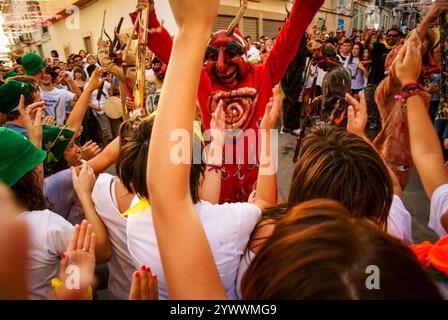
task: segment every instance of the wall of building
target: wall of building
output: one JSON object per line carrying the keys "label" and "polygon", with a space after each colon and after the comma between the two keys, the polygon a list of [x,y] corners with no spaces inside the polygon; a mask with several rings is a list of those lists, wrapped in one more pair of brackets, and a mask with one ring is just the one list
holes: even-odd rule
{"label": "wall of building", "polygon": [[[78,52],[82,49],[86,49],[83,38],[87,36],[91,37],[93,45],[93,51],[97,52],[97,42],[100,36],[104,10],[107,10],[106,15],[105,29],[112,38],[114,30],[119,21],[120,17],[125,17],[122,27],[122,31],[132,30],[132,24],[128,14],[135,10],[136,1],[110,0],[99,0],[80,10],[79,18],[79,27],[73,29],[74,21],[74,15],[71,16],[52,25],[48,28],[49,34],[49,40],[42,44],[45,57],[50,56],[50,51],[54,49],[58,51],[61,57],[65,59],[64,47],[68,47],[70,53]],[[159,20],[164,20],[164,25],[171,34],[176,33],[176,26],[167,1],[156,1],[156,9],[158,14]]]}
{"label": "wall of building", "polygon": [[[83,38],[87,36],[91,37],[93,44],[93,51],[97,50],[96,44],[100,34],[103,14],[104,10],[107,8],[105,28],[108,33],[112,36],[113,30],[122,15],[125,18],[122,29],[124,31],[133,29],[131,23],[128,13],[133,11],[135,7],[136,1],[109,0],[99,0],[94,2],[80,11],[79,28],[73,28],[67,27],[67,24],[72,25],[74,20],[73,16],[58,22],[49,27],[49,38],[47,42],[43,41],[42,45],[45,56],[49,56],[51,50],[56,49],[62,58],[65,58],[64,48],[68,48],[68,52],[72,53],[77,52],[82,49],[86,49]],[[281,0],[263,0],[259,1],[249,1],[247,9],[245,13],[245,18],[253,23],[253,18],[257,19],[258,34],[264,34],[263,26],[267,26],[262,22],[265,20],[282,22],[286,19],[285,1]],[[159,20],[164,20],[164,25],[171,34],[175,34],[177,29],[169,7],[168,1],[156,1],[156,9]],[[240,0],[221,0],[218,15],[223,16],[234,17],[240,6]],[[241,26],[244,33],[244,17]]]}

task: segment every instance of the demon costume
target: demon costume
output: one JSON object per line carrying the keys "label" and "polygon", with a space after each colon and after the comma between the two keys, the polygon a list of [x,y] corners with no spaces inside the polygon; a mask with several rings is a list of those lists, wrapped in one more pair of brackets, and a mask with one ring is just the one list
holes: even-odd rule
{"label": "demon costume", "polygon": [[[210,128],[211,115],[221,100],[225,103],[224,109],[226,117],[226,129],[233,130],[231,134],[227,134],[222,173],[222,180],[220,202],[239,202],[247,200],[254,187],[258,174],[257,159],[258,129],[265,111],[265,107],[272,95],[272,88],[280,82],[288,66],[296,55],[300,42],[305,31],[314,16],[325,0],[297,0],[294,4],[289,17],[280,31],[270,54],[268,58],[264,64],[252,65],[247,57],[247,45],[241,32],[235,27],[238,21],[232,23],[227,31],[223,30],[216,32],[211,38],[206,52],[204,66],[201,74],[198,97],[203,126],[205,130]],[[168,64],[173,41],[168,33],[164,28],[161,33],[153,33],[148,35],[147,43],[150,50],[154,52],[161,61]],[[148,28],[158,28],[160,24],[154,11],[150,14]],[[256,139],[246,139],[244,132],[253,130]],[[237,17],[242,18],[243,13],[241,9]],[[136,12],[130,16],[135,20]],[[244,0],[243,8],[247,5]]]}
{"label": "demon costume", "polygon": [[344,67],[340,62],[335,49],[330,43],[325,43],[320,46],[317,42],[313,48],[314,52],[313,57],[314,62],[322,69],[327,72],[323,80],[322,87],[323,94],[322,99],[322,107],[328,121],[329,125],[341,126],[345,127],[347,123],[347,109],[348,105],[345,99],[345,94],[351,92],[351,76],[347,68]]}
{"label": "demon costume", "polygon": [[300,95],[303,89],[304,83],[306,79],[304,79],[303,75],[306,64],[306,58],[312,56],[307,49],[307,38],[306,33],[302,38],[300,46],[295,58],[290,64],[281,82],[281,86],[285,96],[283,103],[283,109],[285,128],[290,131],[292,131],[300,128],[300,122],[301,104],[299,101]]}

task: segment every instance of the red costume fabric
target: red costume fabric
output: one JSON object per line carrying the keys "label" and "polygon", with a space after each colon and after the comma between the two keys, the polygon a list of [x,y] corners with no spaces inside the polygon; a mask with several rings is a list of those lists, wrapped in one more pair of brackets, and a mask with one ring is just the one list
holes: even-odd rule
{"label": "red costume fabric", "polygon": [[[272,95],[272,88],[280,82],[287,68],[295,56],[303,35],[312,19],[325,0],[296,0],[291,11],[290,18],[286,21],[278,35],[269,57],[264,64],[251,65],[246,56],[247,46],[239,30],[235,29],[232,35],[227,36],[224,30],[217,32],[211,40],[209,48],[205,57],[205,63],[201,74],[198,97],[202,120],[202,125],[206,131],[210,128],[211,115],[221,99],[225,101],[226,129],[233,130],[244,130],[242,134],[235,133],[226,135],[226,144],[224,150],[224,162],[223,166],[220,202],[240,202],[247,201],[250,194],[253,190],[258,176],[258,167],[257,162],[259,150],[258,141],[258,129],[265,111],[265,107]],[[168,64],[172,47],[172,39],[164,28],[161,33],[152,33],[148,35],[148,47],[162,61]],[[156,28],[160,26],[156,14],[152,11],[147,28]],[[227,64],[225,68],[217,66],[222,63]],[[211,55],[210,46],[215,51]],[[242,46],[244,51],[239,52]],[[135,13],[131,18],[135,19]],[[207,65],[213,62],[213,66]],[[220,73],[222,78],[217,77]]]}

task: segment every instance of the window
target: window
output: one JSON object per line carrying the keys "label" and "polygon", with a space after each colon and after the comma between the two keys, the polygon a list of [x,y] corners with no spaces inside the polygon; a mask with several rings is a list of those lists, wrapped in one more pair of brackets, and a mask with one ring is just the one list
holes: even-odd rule
{"label": "window", "polygon": [[41,44],[39,44],[38,46],[37,44],[37,49],[39,56],[43,57],[45,56],[44,53],[43,48]]}
{"label": "window", "polygon": [[83,38],[84,45],[85,49],[87,52],[88,53],[93,53],[93,49],[92,40],[91,36],[87,36]]}
{"label": "window", "polygon": [[324,18],[320,17],[319,16],[317,23],[318,28],[319,28],[321,31],[324,25],[325,25],[325,21]]}
{"label": "window", "polygon": [[70,43],[66,43],[65,45],[64,43],[63,49],[64,47],[64,52],[66,60],[68,59],[68,57],[71,53],[71,48]]}
{"label": "window", "polygon": [[344,30],[344,20],[342,19],[338,19],[338,28],[342,30]]}
{"label": "window", "polygon": [[344,8],[345,7],[344,0],[339,0],[339,8]]}
{"label": "window", "polygon": [[354,13],[353,22],[353,29],[360,29],[359,22],[360,14],[358,9],[355,9]]}

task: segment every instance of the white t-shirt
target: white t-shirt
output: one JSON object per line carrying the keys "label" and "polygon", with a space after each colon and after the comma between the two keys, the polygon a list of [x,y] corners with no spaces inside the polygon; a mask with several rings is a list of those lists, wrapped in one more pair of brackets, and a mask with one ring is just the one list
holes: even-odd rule
{"label": "white t-shirt", "polygon": [[243,277],[245,273],[249,267],[251,262],[253,261],[255,257],[255,253],[249,250],[247,250],[245,254],[241,257],[240,263],[238,269],[236,283],[235,289],[236,291],[236,296],[238,300],[242,300],[241,291],[241,282]]}
{"label": "white t-shirt", "polygon": [[259,50],[254,46],[252,46],[247,52],[248,60],[253,63],[254,62],[261,62],[261,59]]}
{"label": "white t-shirt", "polygon": [[100,114],[98,115],[104,114],[104,106],[106,99],[110,97],[109,92],[111,85],[111,84],[105,80],[104,85],[102,90],[103,94],[101,94],[100,100],[97,99],[98,91],[98,89],[94,90],[90,98],[90,103],[95,104],[93,105],[101,107],[101,111],[93,111],[94,115]]}
{"label": "white t-shirt", "polygon": [[30,244],[28,270],[27,278],[28,292],[29,299],[36,300],[41,300],[46,299],[52,294],[51,279],[58,277],[60,260],[61,254],[66,251],[69,242],[73,231],[73,226],[68,222],[58,215],[48,210],[39,211],[25,212],[23,214],[28,225],[30,236]]}
{"label": "white t-shirt", "polygon": [[433,230],[441,237],[445,236],[447,233],[443,227],[441,223],[441,218],[444,214],[448,212],[448,184],[444,184],[446,185],[439,186],[433,193],[431,198],[430,215],[428,226]]}
{"label": "white t-shirt", "polygon": [[45,103],[45,113],[47,116],[51,116],[55,117],[57,125],[63,125],[65,120],[65,116],[66,106],[68,102],[72,102],[76,95],[70,91],[62,89],[54,88],[53,90],[48,92],[41,89],[42,98]]}
{"label": "white t-shirt", "polygon": [[325,76],[327,73],[327,71],[325,71],[322,69],[318,67],[317,66],[317,71],[318,73],[317,78],[316,85],[322,87],[323,80]]}
{"label": "white t-shirt", "polygon": [[347,61],[346,67],[350,73],[351,77],[351,89],[360,90],[364,88],[364,83],[365,85],[363,72],[358,68],[358,65],[360,61],[358,57],[353,57],[350,63],[350,57]]}
{"label": "white t-shirt", "polygon": [[[196,212],[206,233],[221,279],[229,299],[236,299],[235,284],[239,263],[248,243],[249,238],[261,215],[261,209],[249,203],[240,203],[216,205],[201,201],[195,205]],[[136,267],[142,264],[150,266],[152,272],[156,274],[158,278],[160,299],[167,299],[168,295],[159,251],[150,208],[136,214],[129,215],[127,229],[129,251],[136,262]]]}
{"label": "white t-shirt", "polygon": [[388,228],[387,233],[403,241],[407,245],[413,245],[412,232],[412,218],[410,214],[403,204],[401,200],[398,196],[394,195],[388,217]]}
{"label": "white t-shirt", "polygon": [[132,273],[136,270],[133,265],[136,265],[129,252],[127,245],[127,239],[126,228],[127,220],[119,211],[115,197],[115,183],[118,178],[106,173],[99,175],[94,187],[92,194],[92,198],[97,212],[104,224],[108,232],[112,250],[112,257],[108,264],[109,268],[109,274],[108,289],[110,294],[116,299],[127,300],[129,296],[132,279]]}

